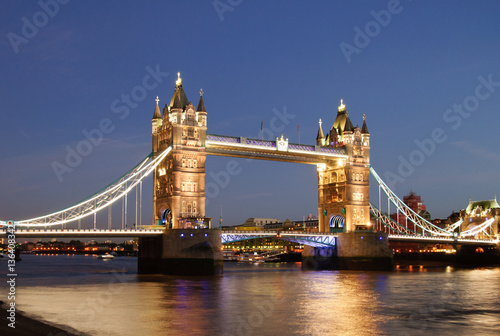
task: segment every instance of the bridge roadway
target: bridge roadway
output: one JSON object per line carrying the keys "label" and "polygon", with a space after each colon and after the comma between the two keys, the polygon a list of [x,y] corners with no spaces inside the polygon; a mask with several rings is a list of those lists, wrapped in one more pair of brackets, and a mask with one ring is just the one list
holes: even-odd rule
{"label": "bridge roadway", "polygon": [[[160,236],[163,232],[163,229],[130,229],[126,230],[118,229],[16,229],[14,233],[16,238],[64,238],[68,237],[107,238],[126,238]],[[299,243],[317,247],[330,247],[335,246],[337,234],[333,233],[302,232],[286,231],[257,231],[223,230],[221,232],[222,244],[232,242],[258,238],[275,238]],[[454,243],[472,245],[476,244],[485,245],[495,245],[499,243],[499,240],[487,240],[445,237],[432,236],[400,235],[388,235],[389,241],[452,244]]]}

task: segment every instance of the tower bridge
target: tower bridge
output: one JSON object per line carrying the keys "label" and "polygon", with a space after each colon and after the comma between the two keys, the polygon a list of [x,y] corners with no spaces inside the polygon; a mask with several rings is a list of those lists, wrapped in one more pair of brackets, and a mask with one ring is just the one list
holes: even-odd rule
{"label": "tower bridge", "polygon": [[[218,273],[222,268],[221,243],[237,239],[267,236],[302,242],[308,246],[304,251],[304,258],[319,268],[365,269],[369,268],[388,269],[392,266],[392,254],[388,246],[388,239],[409,241],[446,242],[457,244],[498,244],[498,220],[500,213],[491,203],[473,205],[462,213],[459,221],[445,228],[438,227],[420,216],[402,202],[382,180],[370,165],[370,135],[364,114],[362,127],[354,127],[345,104],[341,101],[330,129],[325,133],[320,119],[315,145],[292,144],[282,135],[270,140],[233,136],[207,134],[208,116],[201,89],[197,108],[188,100],[179,74],[171,100],[161,109],[157,98],[152,120],[152,152],[135,167],[106,188],[79,203],[51,214],[30,219],[11,222],[20,237],[49,236],[140,237],[139,273],[192,274],[198,272],[209,274]],[[205,211],[205,165],[207,155],[290,162],[315,165],[318,179],[318,233],[286,233],[266,232],[238,233],[213,229]],[[153,222],[150,230],[132,229],[112,230],[111,225],[111,207],[120,199],[126,215],[128,195],[136,191],[136,223],[141,223],[142,205],[138,206],[138,195],[142,200],[142,181],[151,176],[153,180]],[[418,229],[413,231],[394,221],[380,209],[369,201],[369,179],[370,173],[391,204]],[[108,228],[97,227],[96,214],[108,210]],[[94,216],[94,230],[81,230],[80,220]],[[78,223],[78,229],[65,228],[71,223]],[[371,215],[376,218],[377,226],[373,225]],[[8,225],[8,221],[0,221],[0,225]]]}
{"label": "tower bridge", "polygon": [[342,100],[330,131],[324,136],[320,119],[315,146],[292,144],[282,135],[274,140],[262,140],[239,137],[207,134],[207,113],[201,89],[197,108],[188,100],[183,88],[182,80],[179,75],[170,105],[166,104],[161,112],[158,99],[152,120],[153,158],[171,146],[172,151],[168,158],[161,162],[154,177],[154,219],[160,224],[164,223],[168,228],[210,228],[210,219],[205,216],[205,164],[207,155],[215,155],[312,164],[317,165],[319,232],[329,232],[328,220],[334,216],[340,216],[345,220],[342,224],[347,232],[368,229],[370,225],[369,188],[369,162],[370,136],[364,117],[362,129],[353,126],[345,105]]}

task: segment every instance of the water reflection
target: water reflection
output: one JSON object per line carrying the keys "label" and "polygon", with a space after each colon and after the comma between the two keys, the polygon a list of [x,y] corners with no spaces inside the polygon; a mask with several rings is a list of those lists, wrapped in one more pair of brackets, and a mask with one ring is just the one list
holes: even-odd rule
{"label": "water reflection", "polygon": [[444,269],[438,272],[427,272],[420,266],[393,272],[303,272],[298,264],[275,264],[267,263],[259,265],[231,263],[225,265],[225,275],[216,277],[188,278],[156,275],[148,276],[136,274],[136,258],[117,258],[107,263],[85,256],[49,257],[27,256],[19,266],[19,278],[22,283],[18,293],[18,306],[47,320],[69,326],[92,335],[351,335],[406,335],[446,333],[456,332],[454,325],[460,323],[463,333],[487,334],[497,330],[500,325],[500,300],[498,291],[492,290],[500,282],[500,269],[459,271]]}

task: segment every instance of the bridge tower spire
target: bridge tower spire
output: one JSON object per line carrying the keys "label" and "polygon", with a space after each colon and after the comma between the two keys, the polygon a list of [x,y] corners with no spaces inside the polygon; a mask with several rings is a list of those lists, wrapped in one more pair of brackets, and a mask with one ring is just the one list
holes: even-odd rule
{"label": "bridge tower spire", "polygon": [[[205,147],[207,123],[207,115],[201,91],[200,102],[197,110],[188,100],[183,88],[182,79],[179,72],[175,88],[170,105],[166,105],[163,114],[163,122],[155,129],[153,125],[153,152],[155,156],[172,145],[172,152],[157,168],[154,176],[153,225],[164,225],[168,228],[177,229],[202,228],[209,228],[210,218],[205,218],[205,166],[206,156]],[[158,118],[156,109],[154,117]],[[159,113],[158,101],[157,108]]]}

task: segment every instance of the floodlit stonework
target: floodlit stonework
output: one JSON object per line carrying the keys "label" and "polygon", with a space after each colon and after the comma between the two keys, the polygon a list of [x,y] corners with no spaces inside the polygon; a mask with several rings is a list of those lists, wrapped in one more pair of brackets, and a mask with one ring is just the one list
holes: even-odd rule
{"label": "floodlit stonework", "polygon": [[172,146],[172,152],[156,169],[154,177],[154,193],[153,197],[154,225],[164,225],[168,228],[180,229],[199,228],[208,228],[210,224],[210,218],[205,218],[205,170],[206,152],[205,147],[207,123],[207,114],[203,99],[203,91],[200,89],[200,99],[197,108],[188,100],[182,86],[182,80],[179,75],[170,104],[166,104],[161,114],[158,99],[152,122],[153,155],[157,155],[170,146]]}
{"label": "floodlit stonework", "polygon": [[333,231],[340,232],[350,232],[370,229],[369,180],[370,158],[369,154],[370,146],[370,137],[364,116],[362,128],[354,127],[342,100],[336,117],[330,131],[324,136],[321,119],[317,136],[317,145],[324,147],[345,148],[348,159],[318,165],[318,204],[319,232],[325,232]]}

